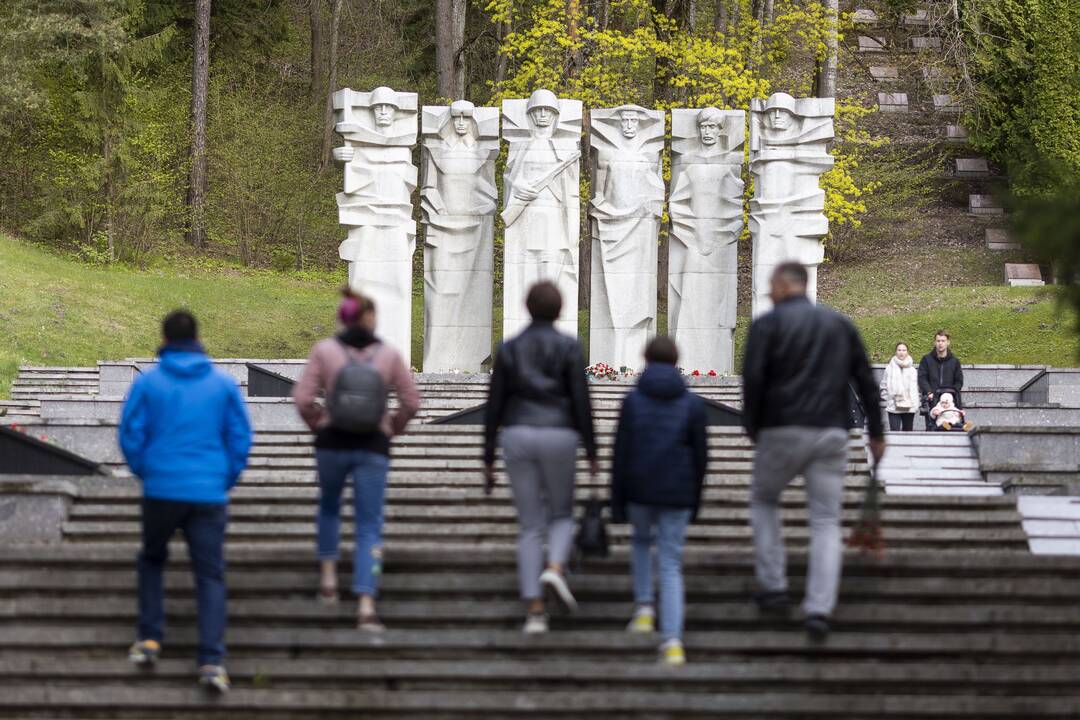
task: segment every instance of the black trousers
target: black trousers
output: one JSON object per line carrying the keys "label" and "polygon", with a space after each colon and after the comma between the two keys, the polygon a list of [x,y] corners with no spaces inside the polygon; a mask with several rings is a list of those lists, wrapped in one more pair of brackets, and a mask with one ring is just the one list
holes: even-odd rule
{"label": "black trousers", "polygon": [[899,431],[912,431],[914,421],[915,413],[895,413],[889,412],[888,415],[890,430],[894,432]]}

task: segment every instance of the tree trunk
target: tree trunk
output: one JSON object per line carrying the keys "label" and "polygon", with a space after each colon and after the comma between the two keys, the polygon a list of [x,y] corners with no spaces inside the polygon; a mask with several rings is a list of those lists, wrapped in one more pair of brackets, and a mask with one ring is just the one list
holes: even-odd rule
{"label": "tree trunk", "polygon": [[451,101],[463,98],[465,93],[464,57],[463,52],[466,10],[465,0],[436,0],[436,11],[435,15],[436,27],[436,67],[438,95]]}
{"label": "tree trunk", "polygon": [[511,18],[506,21],[499,24],[496,31],[499,45],[494,82],[496,90],[505,81],[508,70],[509,58],[503,50],[502,46],[506,38],[512,31]]}
{"label": "tree trunk", "polygon": [[774,0],[764,0],[763,7],[763,25],[768,25],[772,23],[774,12]]}
{"label": "tree trunk", "polygon": [[207,186],[207,121],[210,18],[211,0],[195,0],[194,50],[191,113],[192,138],[190,148],[190,171],[187,202],[190,214],[190,225],[187,235],[187,241],[199,249],[206,246],[205,205]]}
{"label": "tree trunk", "polygon": [[320,99],[324,74],[323,62],[322,11],[322,0],[310,0],[309,12],[311,49],[310,55],[311,61],[311,70],[310,89],[312,98],[316,100]]}
{"label": "tree trunk", "polygon": [[571,46],[568,50],[567,61],[567,77],[576,78],[580,71],[582,63],[579,31],[580,33],[579,23],[581,12],[581,0],[566,0],[567,10],[567,33]]}
{"label": "tree trunk", "polygon": [[726,29],[729,21],[728,0],[715,0],[713,20],[713,28],[714,32],[719,33],[726,34]]}
{"label": "tree trunk", "polygon": [[696,13],[696,0],[684,0],[685,5],[684,9],[684,13],[687,31],[692,33],[696,27],[697,18]]}
{"label": "tree trunk", "polygon": [[324,131],[320,170],[324,170],[332,165],[332,157],[334,126],[334,118],[333,95],[335,91],[337,82],[338,44],[342,0],[332,0],[332,8],[328,68],[329,72],[324,110]]}
{"label": "tree trunk", "polygon": [[838,53],[838,0],[825,0],[826,18],[828,25],[828,32],[826,40],[827,51],[825,59],[818,63],[815,79],[815,93],[817,97],[827,98],[836,96]]}

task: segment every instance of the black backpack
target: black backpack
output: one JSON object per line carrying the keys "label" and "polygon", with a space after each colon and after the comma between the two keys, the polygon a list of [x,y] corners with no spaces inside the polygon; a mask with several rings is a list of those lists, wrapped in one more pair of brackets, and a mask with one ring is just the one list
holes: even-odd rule
{"label": "black backpack", "polygon": [[606,524],[602,513],[603,505],[597,496],[593,495],[586,501],[584,512],[579,527],[576,539],[576,547],[582,557],[608,557],[609,551]]}
{"label": "black backpack", "polygon": [[372,362],[380,347],[376,345],[363,361],[357,361],[346,345],[341,343],[346,355],[346,364],[337,374],[333,388],[326,398],[326,406],[334,428],[357,434],[371,433],[378,430],[387,405],[387,389],[384,380]]}

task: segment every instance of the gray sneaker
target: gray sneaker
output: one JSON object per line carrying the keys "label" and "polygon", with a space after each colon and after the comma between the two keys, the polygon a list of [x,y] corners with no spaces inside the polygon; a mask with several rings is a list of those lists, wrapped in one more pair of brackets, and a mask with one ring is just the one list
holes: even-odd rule
{"label": "gray sneaker", "polygon": [[221,694],[227,693],[231,687],[231,681],[223,666],[215,665],[204,665],[199,668],[198,675],[199,673],[198,681],[200,685]]}

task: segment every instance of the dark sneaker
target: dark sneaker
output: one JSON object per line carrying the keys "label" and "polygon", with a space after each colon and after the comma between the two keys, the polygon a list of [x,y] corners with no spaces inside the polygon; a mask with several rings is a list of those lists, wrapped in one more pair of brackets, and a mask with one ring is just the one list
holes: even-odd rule
{"label": "dark sneaker", "polygon": [[542,586],[552,591],[567,612],[574,613],[577,608],[577,602],[565,580],[561,573],[551,569],[547,569],[541,575],[539,579]]}
{"label": "dark sneaker", "polygon": [[791,611],[791,604],[790,599],[786,591],[760,591],[753,594],[753,600],[757,606],[760,613],[768,615],[773,615],[785,617],[789,615]]}
{"label": "dark sneaker", "polygon": [[830,631],[829,618],[823,615],[816,614],[807,616],[804,625],[810,641],[816,644],[820,644],[826,641]]}
{"label": "dark sneaker", "polygon": [[129,648],[128,655],[129,661],[137,665],[144,666],[151,666],[158,660],[161,651],[161,647],[160,643],[154,640],[138,640]]}
{"label": "dark sneaker", "polygon": [[230,679],[223,666],[215,665],[204,665],[199,668],[199,676],[198,681],[201,686],[221,694],[227,693],[231,687]]}

